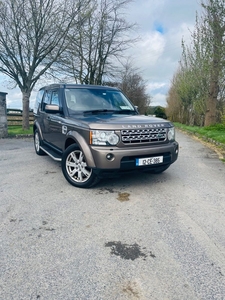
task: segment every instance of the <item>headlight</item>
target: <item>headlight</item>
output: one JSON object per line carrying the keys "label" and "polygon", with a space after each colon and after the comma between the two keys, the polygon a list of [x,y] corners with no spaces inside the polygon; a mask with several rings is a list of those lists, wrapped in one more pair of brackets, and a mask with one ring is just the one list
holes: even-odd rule
{"label": "headlight", "polygon": [[90,131],[90,144],[95,145],[115,145],[119,142],[119,138],[118,135],[116,135],[114,131],[107,131],[97,130],[94,130]]}
{"label": "headlight", "polygon": [[168,133],[168,140],[170,141],[174,141],[175,139],[175,128],[173,127],[171,128],[169,128]]}

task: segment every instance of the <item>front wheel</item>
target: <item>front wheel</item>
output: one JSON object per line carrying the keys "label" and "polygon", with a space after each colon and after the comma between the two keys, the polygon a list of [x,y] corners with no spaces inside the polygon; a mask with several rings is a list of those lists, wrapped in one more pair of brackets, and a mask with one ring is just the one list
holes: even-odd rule
{"label": "front wheel", "polygon": [[76,187],[83,188],[87,188],[92,186],[98,182],[98,178],[97,177],[93,172],[92,168],[88,167],[86,161],[83,151],[77,146],[76,145],[72,145],[67,148],[63,154],[62,159],[62,171],[67,181],[71,184]]}

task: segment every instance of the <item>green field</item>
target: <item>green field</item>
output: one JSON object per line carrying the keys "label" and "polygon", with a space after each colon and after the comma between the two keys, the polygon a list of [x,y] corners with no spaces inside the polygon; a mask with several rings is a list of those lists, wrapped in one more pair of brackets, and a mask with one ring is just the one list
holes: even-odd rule
{"label": "green field", "polygon": [[33,128],[31,125],[29,130],[23,130],[21,126],[15,125],[9,125],[8,128],[8,135],[11,137],[18,135],[26,135],[33,134]]}

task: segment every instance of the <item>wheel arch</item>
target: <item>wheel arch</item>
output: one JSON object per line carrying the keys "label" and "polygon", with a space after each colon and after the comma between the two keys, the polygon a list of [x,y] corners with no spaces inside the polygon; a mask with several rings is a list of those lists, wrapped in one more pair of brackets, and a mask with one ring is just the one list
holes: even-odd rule
{"label": "wheel arch", "polygon": [[42,133],[41,128],[38,122],[34,122],[33,127],[33,134],[34,134],[36,129],[37,129],[39,133],[42,140],[43,140],[43,136]]}
{"label": "wheel arch", "polygon": [[66,139],[64,149],[65,151],[70,145],[74,144],[79,146],[77,147],[80,147],[76,140],[73,138],[70,137]]}
{"label": "wheel arch", "polygon": [[95,163],[90,147],[85,140],[79,133],[74,131],[71,131],[67,134],[67,138],[65,142],[64,152],[70,145],[74,144],[78,146],[83,152],[87,163],[89,167],[94,168],[96,167]]}

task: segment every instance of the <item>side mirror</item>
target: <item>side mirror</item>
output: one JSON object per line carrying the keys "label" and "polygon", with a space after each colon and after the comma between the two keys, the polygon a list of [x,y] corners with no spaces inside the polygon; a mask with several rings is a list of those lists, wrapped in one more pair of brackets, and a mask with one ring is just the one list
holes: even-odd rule
{"label": "side mirror", "polygon": [[57,113],[62,113],[62,110],[58,105],[48,104],[45,106],[45,111],[48,113],[54,113],[52,114]]}
{"label": "side mirror", "polygon": [[139,113],[138,108],[138,106],[134,105],[136,106],[134,106],[137,112]]}

